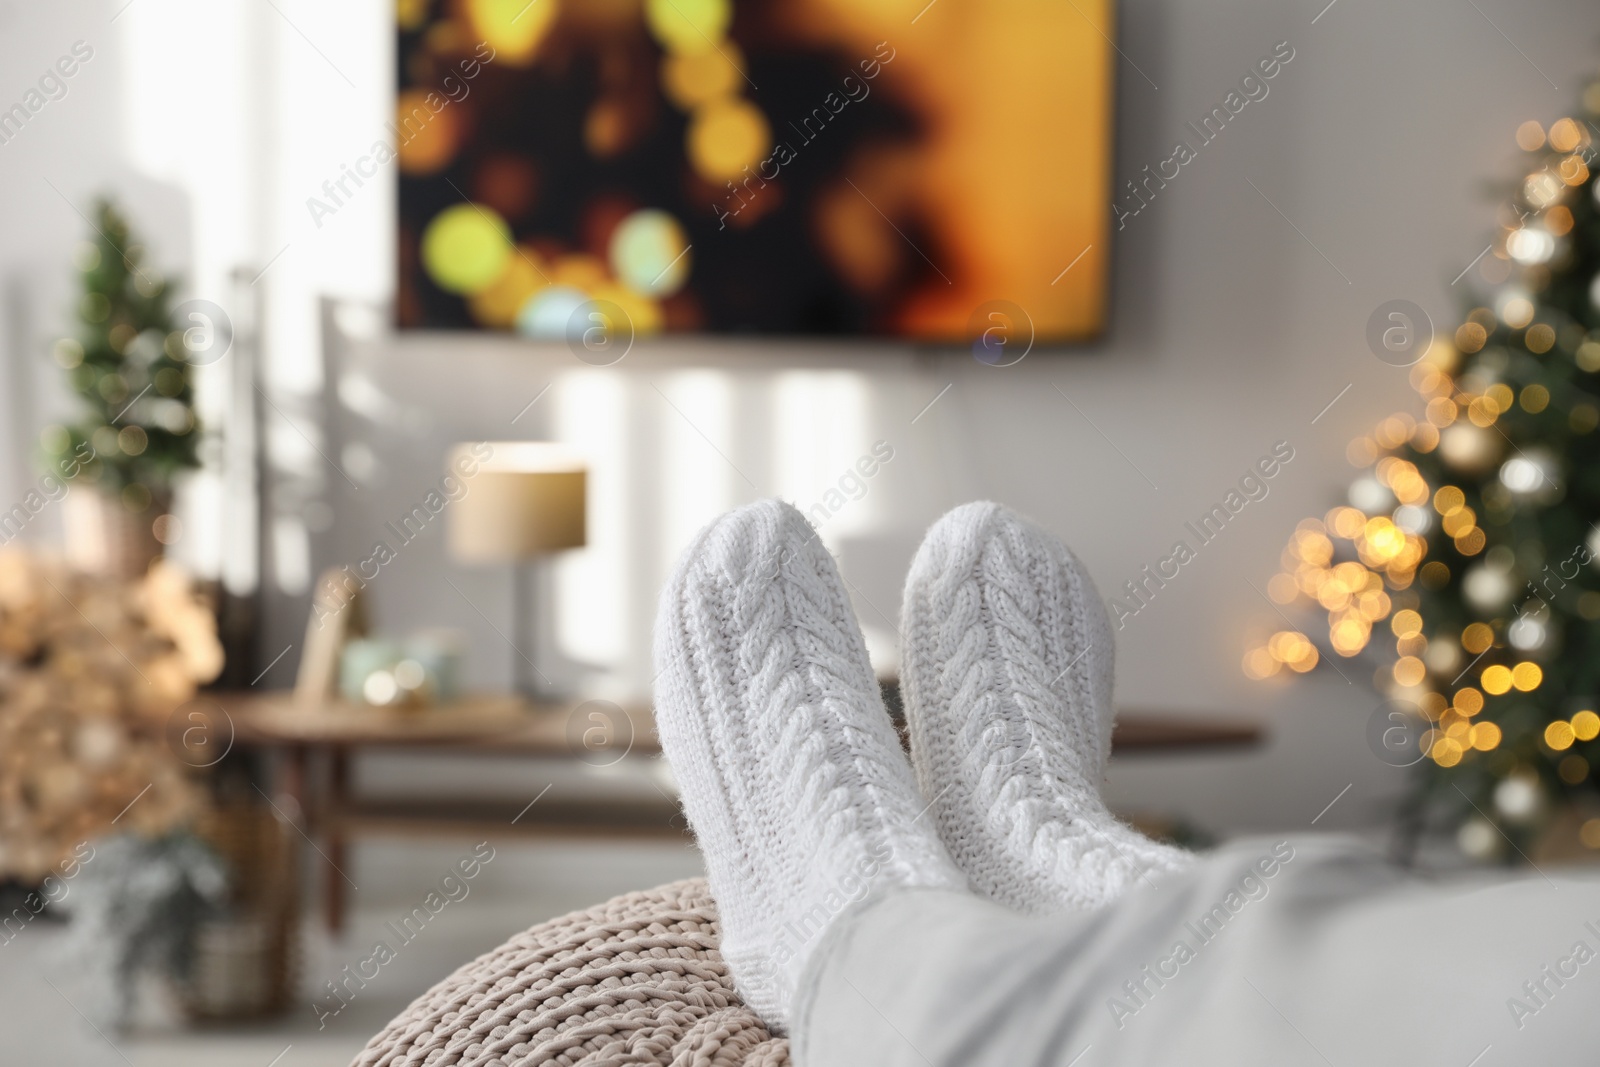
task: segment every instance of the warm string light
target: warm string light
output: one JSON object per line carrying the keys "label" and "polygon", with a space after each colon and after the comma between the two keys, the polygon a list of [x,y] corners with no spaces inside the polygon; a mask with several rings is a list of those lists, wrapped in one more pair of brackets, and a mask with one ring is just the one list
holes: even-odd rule
{"label": "warm string light", "polygon": [[[1395,641],[1395,660],[1382,672],[1393,695],[1414,694],[1433,725],[1419,740],[1420,750],[1444,768],[1458,764],[1469,752],[1495,750],[1505,736],[1499,724],[1471,721],[1484,709],[1484,695],[1536,689],[1543,671],[1531,661],[1486,667],[1479,676],[1482,690],[1468,685],[1448,700],[1430,686],[1424,616],[1415,606],[1396,607],[1392,594],[1404,593],[1425,569],[1426,533],[1434,517],[1464,556],[1480,553],[1487,539],[1462,489],[1451,484],[1432,488],[1414,464],[1390,451],[1435,434],[1475,404],[1496,416],[1511,403],[1510,391],[1490,388],[1480,395],[1451,394],[1452,384],[1442,358],[1411,377],[1423,395],[1432,394],[1424,422],[1401,413],[1381,422],[1369,437],[1352,442],[1351,455],[1370,460],[1371,478],[1357,482],[1358,490],[1382,501],[1384,510],[1339,505],[1321,518],[1301,521],[1283,552],[1282,570],[1268,582],[1269,597],[1281,605],[1312,601],[1327,613],[1329,647],[1343,658],[1355,657],[1370,646],[1375,625],[1387,619]],[[1248,677],[1263,679],[1287,671],[1304,674],[1317,664],[1319,656],[1314,643],[1300,631],[1282,629],[1245,655],[1243,667]],[[1475,656],[1487,652],[1496,641],[1492,626],[1473,622],[1459,636],[1461,648]],[[1448,566],[1433,561],[1434,588],[1449,580]]]}
{"label": "warm string light", "polygon": [[[1351,487],[1349,504],[1298,524],[1266,589],[1277,605],[1314,604],[1327,615],[1326,649],[1347,660],[1372,649],[1377,627],[1386,619],[1394,644],[1376,678],[1390,699],[1414,702],[1431,724],[1418,741],[1419,750],[1441,767],[1454,767],[1473,753],[1492,752],[1505,742],[1505,729],[1484,714],[1489,701],[1534,692],[1546,680],[1540,664],[1495,650],[1527,647],[1498,620],[1467,623],[1458,633],[1427,624],[1412,585],[1434,592],[1463,581],[1471,606],[1490,614],[1513,558],[1505,545],[1488,552],[1488,531],[1508,521],[1518,503],[1550,498],[1560,462],[1540,448],[1512,449],[1504,419],[1545,413],[1555,401],[1547,384],[1500,380],[1517,357],[1570,358],[1582,372],[1600,373],[1600,332],[1587,336],[1582,327],[1539,321],[1539,296],[1570,257],[1577,217],[1567,201],[1589,181],[1587,125],[1564,117],[1547,128],[1532,120],[1517,129],[1518,146],[1540,158],[1518,187],[1522,210],[1506,212],[1503,230],[1478,268],[1483,280],[1500,288],[1495,300],[1471,310],[1453,334],[1445,334],[1409,372],[1409,382],[1423,402],[1421,419],[1397,413],[1350,443],[1346,458],[1365,473]],[[1574,786],[1588,779],[1590,764],[1572,745],[1600,738],[1600,713],[1587,709],[1547,723],[1541,736],[1562,780]],[[1318,642],[1300,631],[1285,628],[1245,654],[1244,672],[1253,679],[1308,671],[1319,661]],[[1600,427],[1600,406],[1564,395],[1567,427],[1577,435]],[[1434,454],[1463,481],[1445,477],[1436,486],[1405,456]],[[1428,560],[1428,537],[1435,525],[1466,563]],[[1587,847],[1600,850],[1600,817],[1585,822],[1579,836]],[[1590,91],[1600,113],[1599,81]],[[1470,504],[1464,484],[1480,494]],[[1600,280],[1592,298],[1600,305]]]}
{"label": "warm string light", "polygon": [[1589,741],[1600,735],[1600,716],[1590,709],[1577,712],[1571,719],[1558,719],[1551,722],[1545,727],[1543,738],[1546,745],[1554,751],[1564,751],[1570,748],[1575,741]]}

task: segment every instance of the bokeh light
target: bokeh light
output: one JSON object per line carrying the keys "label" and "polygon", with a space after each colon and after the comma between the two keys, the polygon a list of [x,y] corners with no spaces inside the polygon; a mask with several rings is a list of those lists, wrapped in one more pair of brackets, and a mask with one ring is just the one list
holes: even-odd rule
{"label": "bokeh light", "polygon": [[1512,684],[1519,691],[1528,692],[1538,687],[1543,677],[1543,670],[1535,663],[1524,661],[1516,665],[1512,671]]}
{"label": "bokeh light", "polygon": [[1502,695],[1508,692],[1512,686],[1512,673],[1510,669],[1502,665],[1492,665],[1484,670],[1480,679],[1482,688],[1487,693],[1494,695]]}
{"label": "bokeh light", "polygon": [[550,277],[554,284],[589,292],[610,281],[606,265],[599,257],[584,254],[560,256],[551,266]]}
{"label": "bokeh light", "polygon": [[645,0],[646,21],[652,34],[663,47],[673,53],[691,53],[713,49],[726,34],[732,19],[731,0]]}
{"label": "bokeh light", "polygon": [[440,287],[452,292],[470,294],[484,289],[500,277],[513,253],[509,227],[499,215],[491,210],[474,204],[459,204],[446,209],[430,222],[423,234],[421,248],[423,264],[428,273]]}
{"label": "bokeh light", "polygon": [[495,49],[495,62],[503,62],[513,66],[525,66],[531,62],[559,13],[561,0],[466,0],[465,6],[468,20],[477,38]]}
{"label": "bokeh light", "polygon": [[668,56],[662,64],[662,88],[667,97],[682,110],[689,111],[723,97],[731,95],[738,89],[743,76],[742,71],[743,58],[733,41],[725,41],[719,48],[676,53]]}
{"label": "bokeh light", "polygon": [[1403,656],[1394,664],[1393,673],[1395,680],[1399,685],[1409,687],[1420,684],[1426,675],[1425,667],[1419,658],[1412,656]]}
{"label": "bokeh light", "polygon": [[1243,657],[1242,668],[1246,676],[1255,680],[1265,679],[1278,673],[1282,665],[1272,657],[1264,647],[1258,647],[1247,651]]}
{"label": "bokeh light", "polygon": [[1494,632],[1492,628],[1484,623],[1479,622],[1470,624],[1463,630],[1461,640],[1463,648],[1468,652],[1474,654],[1479,654],[1491,647],[1494,641]]}
{"label": "bokeh light", "polygon": [[1503,733],[1500,727],[1492,722],[1483,722],[1472,725],[1469,736],[1472,747],[1480,751],[1489,751],[1498,746],[1502,739]]}
{"label": "bokeh light", "polygon": [[[1297,526],[1267,587],[1270,600],[1285,607],[1308,601],[1326,611],[1331,646],[1343,657],[1366,652],[1377,662],[1372,678],[1386,698],[1414,701],[1432,723],[1419,748],[1441,768],[1457,767],[1474,752],[1496,752],[1456,780],[1493,803],[1477,824],[1492,835],[1497,825],[1516,824],[1568,838],[1572,811],[1585,811],[1579,836],[1587,848],[1600,850],[1600,819],[1589,808],[1600,728],[1587,675],[1568,666],[1588,623],[1600,620],[1600,591],[1567,588],[1590,583],[1555,561],[1571,544],[1569,489],[1582,481],[1585,442],[1572,440],[1600,429],[1600,405],[1575,385],[1574,372],[1600,374],[1600,334],[1586,314],[1600,305],[1600,279],[1588,254],[1594,208],[1600,197],[1591,169],[1592,126],[1564,117],[1547,128],[1531,120],[1517,129],[1518,146],[1533,153],[1510,210],[1502,210],[1500,236],[1476,273],[1494,294],[1453,331],[1444,331],[1407,375],[1422,404],[1423,420],[1401,413],[1382,420],[1346,448],[1356,474],[1344,505]],[[1245,656],[1245,673],[1256,678],[1278,673],[1290,642],[1287,630]],[[1600,556],[1600,535],[1581,539],[1592,555]],[[1599,80],[1585,98],[1600,115]],[[1394,643],[1377,627],[1386,618]],[[1576,711],[1575,690],[1589,706]],[[1454,688],[1475,671],[1472,685]]]}
{"label": "bokeh light", "polygon": [[569,323],[574,313],[591,298],[584,291],[564,285],[544,287],[530,299],[517,316],[516,329],[526,336],[544,339],[561,339],[566,337]]}
{"label": "bokeh light", "polygon": [[719,184],[741,176],[746,167],[755,167],[768,152],[771,142],[770,128],[764,115],[759,108],[740,98],[726,98],[699,109],[691,120],[688,136],[689,157],[694,168],[704,177]]}
{"label": "bokeh light", "polygon": [[634,336],[649,336],[659,333],[665,325],[663,310],[659,302],[632,289],[622,285],[604,284],[593,289],[593,299],[616,305],[630,321]]}
{"label": "bokeh light", "polygon": [[1585,140],[1584,134],[1580,126],[1571,117],[1563,117],[1551,125],[1549,133],[1550,146],[1558,152],[1571,152]]}
{"label": "bokeh light", "polygon": [[509,328],[514,324],[521,309],[536,291],[547,284],[533,255],[525,250],[520,250],[510,257],[501,275],[492,283],[469,298],[469,306],[475,318],[484,325],[499,328]]}
{"label": "bokeh light", "polygon": [[609,244],[609,259],[612,272],[628,287],[647,296],[665,296],[677,291],[687,282],[690,273],[691,259],[684,229],[672,215],[661,210],[647,209],[631,213],[616,227]]}
{"label": "bokeh light", "polygon": [[1570,748],[1574,741],[1575,737],[1571,724],[1565,720],[1555,720],[1546,726],[1543,736],[1546,745],[1553,750],[1562,751]]}
{"label": "bokeh light", "polygon": [[1509,295],[1503,302],[1499,310],[1507,325],[1514,329],[1523,329],[1531,322],[1534,312],[1534,305],[1527,297],[1520,295]]}
{"label": "bokeh light", "polygon": [[429,0],[396,0],[396,21],[399,28],[405,31],[414,31],[421,27],[427,18],[429,6]]}
{"label": "bokeh light", "polygon": [[1525,151],[1530,152],[1536,151],[1545,145],[1545,133],[1541,124],[1535,120],[1529,120],[1524,122],[1517,128],[1515,136],[1518,147]]}
{"label": "bokeh light", "polygon": [[449,163],[459,149],[461,137],[461,113],[458,108],[446,107],[434,114],[424,102],[429,93],[418,90],[406,90],[398,95],[396,125],[401,132],[396,143],[399,169],[406,174],[419,175],[435,173]]}

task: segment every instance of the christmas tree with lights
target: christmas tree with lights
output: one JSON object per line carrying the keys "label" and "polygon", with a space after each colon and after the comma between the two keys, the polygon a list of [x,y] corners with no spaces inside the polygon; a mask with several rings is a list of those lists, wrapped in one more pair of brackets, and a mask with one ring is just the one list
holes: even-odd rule
{"label": "christmas tree with lights", "polygon": [[199,466],[197,425],[190,369],[193,357],[183,324],[175,324],[170,306],[173,281],[150,272],[143,263],[144,252],[122,214],[104,199],[95,206],[92,238],[83,245],[77,258],[81,282],[77,336],[57,341],[53,353],[88,412],[79,424],[48,429],[43,439],[52,470],[68,457],[91,457],[85,472],[133,514],[164,510],[172,481],[179,473]]}
{"label": "christmas tree with lights", "polygon": [[1600,186],[1592,175],[1600,132],[1600,81],[1588,87],[1579,113],[1545,127],[1530,121],[1516,131],[1528,167],[1505,202],[1492,246],[1474,268],[1483,297],[1452,333],[1443,330],[1409,371],[1422,415],[1395,414],[1349,446],[1349,459],[1363,472],[1350,487],[1349,502],[1297,526],[1267,592],[1279,605],[1312,604],[1326,612],[1326,629],[1282,630],[1244,656],[1244,672],[1257,679],[1309,671],[1321,661],[1371,666],[1382,701],[1367,731],[1375,752],[1395,765],[1414,765],[1415,791],[1405,810],[1410,828],[1450,829],[1469,856],[1515,862],[1540,855],[1600,855],[1600,435]]}

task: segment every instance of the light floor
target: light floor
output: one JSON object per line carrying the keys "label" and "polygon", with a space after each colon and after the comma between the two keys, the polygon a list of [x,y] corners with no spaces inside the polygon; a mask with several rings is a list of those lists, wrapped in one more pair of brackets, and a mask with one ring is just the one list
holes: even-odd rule
{"label": "light floor", "polygon": [[496,857],[471,884],[469,896],[449,905],[396,956],[352,1003],[319,1030],[312,994],[343,967],[369,955],[384,926],[418,905],[451,863],[471,853],[470,841],[416,842],[377,841],[356,847],[349,875],[356,884],[347,931],[336,941],[326,935],[313,908],[305,929],[300,1005],[272,1024],[236,1029],[192,1031],[157,1023],[126,1032],[99,1033],[72,1005],[74,977],[60,953],[65,928],[39,922],[0,947],[0,1063],[123,1067],[345,1067],[371,1037],[421,993],[459,966],[528,926],[622,893],[701,874],[699,854],[687,844],[496,844]]}

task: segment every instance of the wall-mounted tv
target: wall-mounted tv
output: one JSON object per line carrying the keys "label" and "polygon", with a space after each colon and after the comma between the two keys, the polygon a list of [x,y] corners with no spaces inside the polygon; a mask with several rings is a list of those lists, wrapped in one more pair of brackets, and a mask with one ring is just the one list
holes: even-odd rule
{"label": "wall-mounted tv", "polygon": [[399,323],[403,328],[496,330],[551,338],[623,317],[631,334],[679,333],[859,337],[969,343],[1001,312],[1039,344],[1091,339],[1106,317],[1114,57],[1112,0],[398,0]]}

